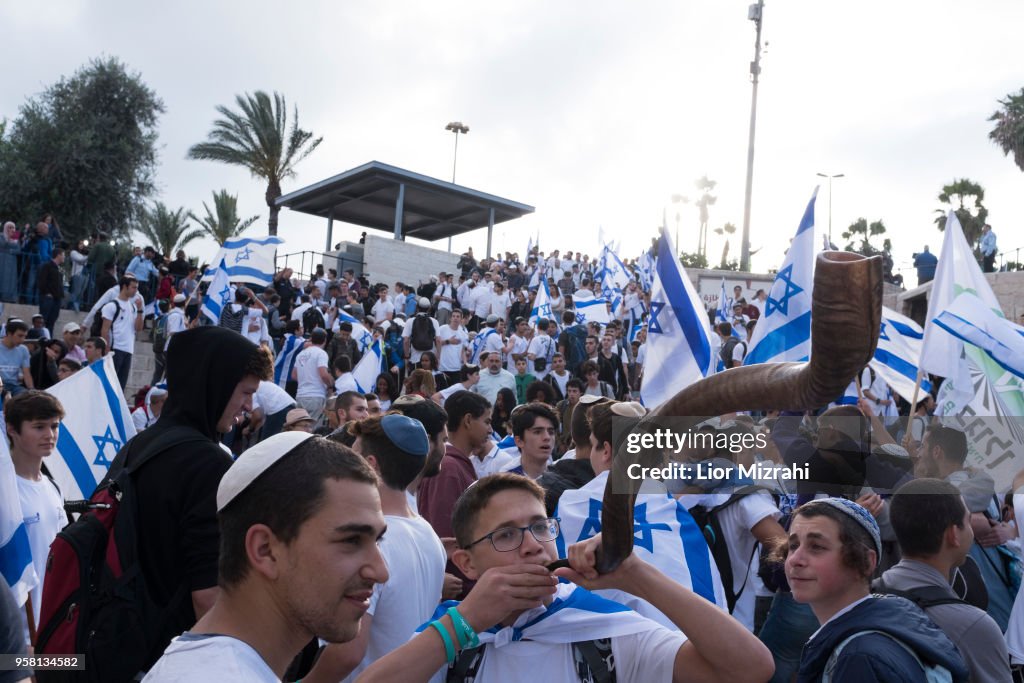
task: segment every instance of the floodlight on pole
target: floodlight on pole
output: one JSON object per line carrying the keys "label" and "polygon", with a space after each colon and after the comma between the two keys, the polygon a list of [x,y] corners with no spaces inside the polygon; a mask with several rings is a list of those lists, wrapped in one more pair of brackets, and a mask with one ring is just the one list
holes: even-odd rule
{"label": "floodlight on pole", "polygon": [[841,178],[846,176],[842,173],[836,174],[827,174],[819,172],[815,174],[820,177],[828,179],[829,193],[828,231],[828,236],[829,246],[831,249],[832,241],[832,180],[835,178]]}
{"label": "floodlight on pole", "polygon": [[[455,183],[456,174],[457,156],[458,140],[459,134],[468,134],[471,128],[459,121],[457,121],[447,123],[445,130],[453,132],[455,137],[453,159],[452,183]],[[452,239],[449,235],[448,242],[448,252],[451,252]]]}
{"label": "floodlight on pole", "polygon": [[740,270],[750,272],[750,219],[752,196],[754,145],[756,124],[757,96],[760,70],[761,40],[764,0],[760,0],[748,7],[748,19],[755,23],[756,30],[754,59],[750,64],[750,72],[752,79],[752,93],[748,140],[747,171],[746,176],[744,213],[741,246]]}

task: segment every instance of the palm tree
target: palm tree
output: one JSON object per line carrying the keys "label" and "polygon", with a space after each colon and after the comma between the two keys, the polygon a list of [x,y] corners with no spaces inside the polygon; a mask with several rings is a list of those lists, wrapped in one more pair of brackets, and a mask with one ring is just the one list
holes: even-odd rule
{"label": "palm tree", "polygon": [[203,236],[203,231],[199,229],[190,229],[187,210],[183,207],[173,211],[161,202],[157,201],[153,204],[152,208],[144,207],[141,213],[141,218],[137,230],[166,257],[171,256],[179,249],[183,248],[187,244]]}
{"label": "palm tree", "polygon": [[[731,223],[726,223],[723,227],[714,229],[715,233],[721,236],[728,234],[729,235],[735,234],[736,230],[736,226]],[[730,248],[730,241],[727,237],[724,245],[721,260],[721,269],[728,269],[728,255]]]}
{"label": "palm tree", "polygon": [[700,226],[699,242],[700,252],[706,256],[707,234],[707,226],[709,218],[708,207],[717,201],[717,197],[710,194],[717,184],[717,181],[710,180],[705,174],[701,179],[695,181],[696,188],[704,194],[694,203],[699,210]]}
{"label": "palm tree", "polygon": [[1007,156],[1012,153],[1017,166],[1024,172],[1024,88],[1017,94],[1009,94],[1005,100],[998,100],[1003,109],[994,113],[988,120],[997,122],[989,136],[992,141],[999,145]]}
{"label": "palm tree", "polygon": [[240,113],[219,105],[216,109],[223,118],[215,121],[206,141],[192,146],[186,156],[192,159],[218,161],[247,168],[253,176],[267,180],[265,197],[269,210],[268,230],[271,235],[277,235],[279,207],[274,203],[281,194],[281,180],[295,175],[295,166],[312,152],[324,138],[313,138],[313,133],[299,128],[297,107],[293,109],[292,127],[288,130],[285,97],[274,91],[273,99],[263,91],[235,96]]}
{"label": "palm tree", "polygon": [[981,235],[982,228],[985,224],[988,212],[982,203],[984,199],[984,190],[981,185],[965,178],[955,180],[950,184],[944,186],[938,197],[939,201],[947,205],[942,208],[936,209],[937,216],[935,222],[940,231],[944,231],[948,212],[955,205],[955,212],[969,244],[975,244]]}
{"label": "palm tree", "polygon": [[258,219],[258,215],[242,220],[238,217],[237,206],[237,197],[223,190],[213,193],[214,211],[211,211],[205,202],[202,203],[206,213],[205,218],[200,218],[190,211],[188,217],[200,225],[200,228],[216,241],[220,245],[232,238],[240,236],[248,227]]}
{"label": "palm tree", "polygon": [[[881,219],[870,224],[862,217],[853,223],[842,234],[843,239],[850,240],[845,247],[845,251],[858,253],[868,257],[891,250],[891,242],[887,237],[883,242],[883,247],[881,251],[869,242],[872,237],[884,234],[888,230]],[[854,240],[860,237],[861,243],[859,248],[855,247]]]}

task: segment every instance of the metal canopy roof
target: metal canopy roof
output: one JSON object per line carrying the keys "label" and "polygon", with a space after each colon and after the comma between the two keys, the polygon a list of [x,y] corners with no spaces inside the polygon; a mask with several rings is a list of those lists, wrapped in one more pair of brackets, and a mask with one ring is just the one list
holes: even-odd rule
{"label": "metal canopy roof", "polygon": [[330,223],[336,220],[394,233],[396,238],[411,236],[431,241],[467,232],[517,218],[534,211],[534,207],[426,176],[375,161],[371,162],[277,198],[276,203],[296,211],[327,218]]}

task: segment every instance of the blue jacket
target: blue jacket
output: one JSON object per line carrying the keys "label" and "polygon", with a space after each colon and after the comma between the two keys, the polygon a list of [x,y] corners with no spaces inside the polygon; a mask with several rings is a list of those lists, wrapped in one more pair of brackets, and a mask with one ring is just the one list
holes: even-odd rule
{"label": "blue jacket", "polygon": [[[894,596],[873,596],[845,614],[830,622],[804,647],[797,679],[798,683],[820,682],[827,662],[834,649],[849,636],[859,631],[874,630],[890,634],[911,648],[925,664],[941,665],[950,671],[954,682],[968,681],[968,670],[955,646],[939,628],[918,608],[906,599]],[[834,683],[926,683],[925,673],[914,659],[900,644],[881,634],[868,634],[851,641],[841,651],[833,677]]]}

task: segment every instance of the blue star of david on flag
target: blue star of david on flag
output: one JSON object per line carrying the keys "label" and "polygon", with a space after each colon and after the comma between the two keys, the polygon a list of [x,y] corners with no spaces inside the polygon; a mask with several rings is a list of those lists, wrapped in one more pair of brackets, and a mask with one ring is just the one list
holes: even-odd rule
{"label": "blue star of david on flag", "polygon": [[121,442],[114,437],[110,426],[108,425],[103,435],[93,435],[92,437],[97,447],[97,454],[93,464],[99,466],[109,467],[111,463],[106,454],[105,449],[107,444],[112,445],[113,455],[115,455],[121,446]]}
{"label": "blue star of david on flag", "polygon": [[886,328],[886,324],[883,319],[880,328],[879,339],[886,341],[892,341],[891,340],[887,333]]}
{"label": "blue star of david on flag", "polygon": [[234,261],[236,264],[244,260],[249,260],[252,253],[252,251],[247,245],[245,248],[236,253]]}
{"label": "blue star of david on flag", "polygon": [[582,314],[580,313],[576,313],[576,317],[575,319],[577,324],[581,324],[585,322],[586,321],[586,317]]}
{"label": "blue star of david on flag", "polygon": [[228,304],[231,297],[230,288],[226,285],[218,294],[220,301],[222,307]]}
{"label": "blue star of david on flag", "polygon": [[[653,553],[653,531],[659,530],[672,532],[671,526],[664,523],[648,523],[647,518],[647,503],[640,503],[634,506],[634,544]],[[589,513],[580,532],[577,542],[585,540],[601,532],[602,501],[591,498],[589,508]]]}
{"label": "blue star of david on flag", "polygon": [[652,300],[650,306],[650,317],[648,325],[648,334],[662,334],[663,332],[658,316],[665,306],[665,302],[657,302]]}
{"label": "blue star of david on flag", "polygon": [[793,265],[791,264],[777,274],[776,282],[784,282],[785,288],[780,299],[776,300],[769,296],[766,302],[766,317],[771,315],[777,311],[784,315],[788,315],[788,308],[789,300],[794,296],[804,291],[804,289],[795,284],[792,280]]}

